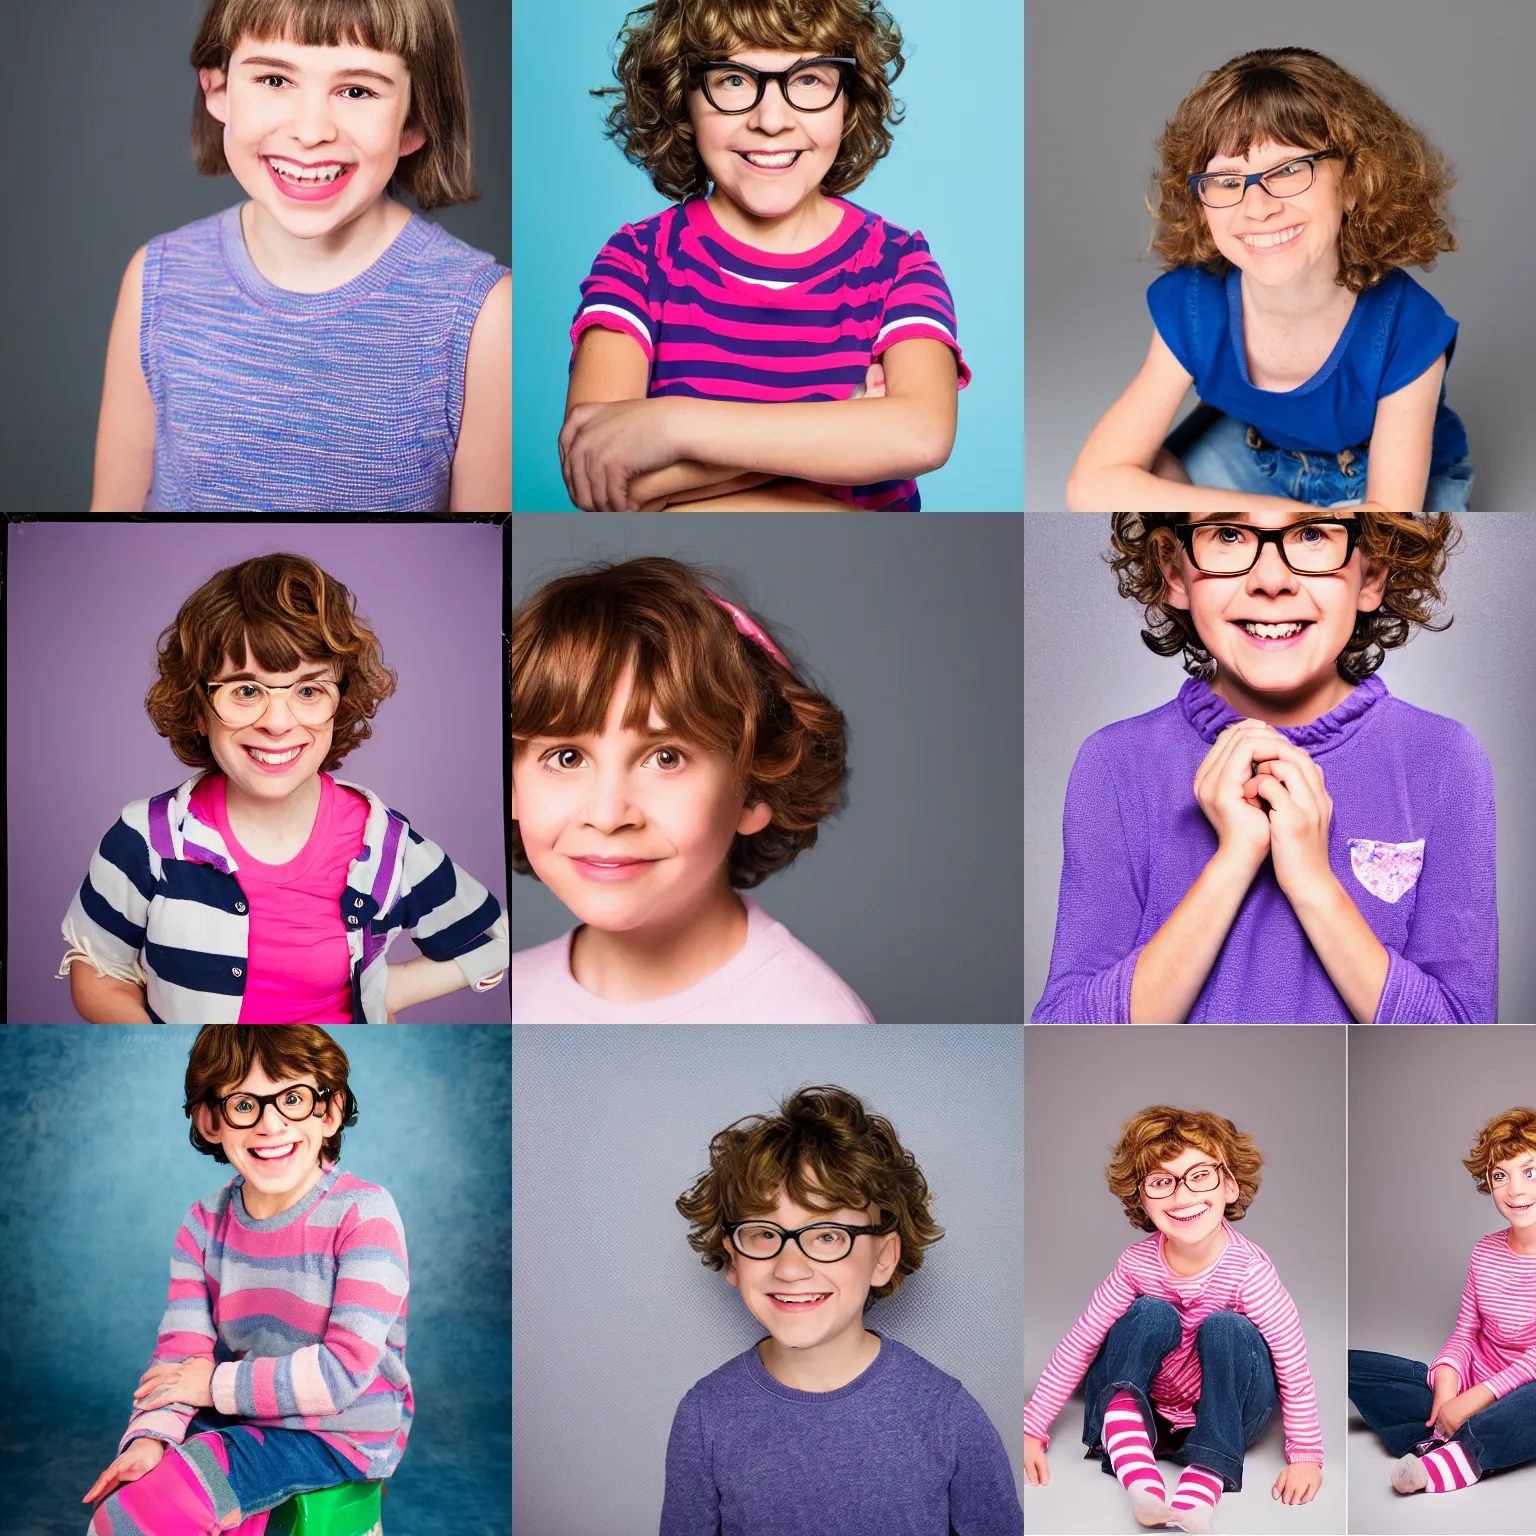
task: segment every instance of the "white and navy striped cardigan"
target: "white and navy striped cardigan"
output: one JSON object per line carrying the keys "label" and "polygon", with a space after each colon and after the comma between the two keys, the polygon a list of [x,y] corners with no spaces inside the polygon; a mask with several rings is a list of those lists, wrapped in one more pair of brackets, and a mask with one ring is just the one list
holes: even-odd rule
{"label": "white and navy striped cardigan", "polygon": [[[68,949],[58,975],[66,977],[75,958],[88,959],[100,973],[145,986],[148,1012],[155,1023],[238,1023],[245,984],[250,922],[234,859],[218,832],[197,819],[188,802],[201,772],[174,790],[128,805],[103,838],[62,925]],[[340,902],[350,948],[354,1022],[386,1023],[386,952],[401,929],[408,929],[421,952],[432,960],[457,962],[470,985],[481,991],[496,984],[511,959],[507,919],[495,897],[365,787],[335,779],[366,797],[369,807],[362,854],[352,862]]]}

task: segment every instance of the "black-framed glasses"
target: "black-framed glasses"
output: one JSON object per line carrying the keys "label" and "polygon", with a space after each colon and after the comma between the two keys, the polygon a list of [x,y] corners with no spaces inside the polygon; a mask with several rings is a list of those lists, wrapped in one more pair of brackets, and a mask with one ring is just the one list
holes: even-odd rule
{"label": "black-framed glasses", "polygon": [[895,1230],[893,1223],[857,1226],[827,1222],[813,1223],[798,1229],[787,1230],[771,1222],[757,1220],[728,1224],[725,1229],[733,1248],[742,1257],[753,1259],[770,1259],[778,1256],[787,1241],[794,1240],[806,1259],[821,1263],[830,1263],[845,1259],[852,1250],[858,1235],[880,1236]]}
{"label": "black-framed glasses", "polygon": [[240,678],[203,683],[216,714],[224,723],[236,727],[254,724],[264,716],[274,694],[289,694],[290,709],[296,722],[305,725],[322,725],[334,717],[347,684],[345,679],[340,682],[325,678],[303,679],[290,685],[267,685],[252,679]]}
{"label": "black-framed glasses", "polygon": [[1260,529],[1247,524],[1211,522],[1174,525],[1173,529],[1195,568],[1205,574],[1228,576],[1247,574],[1256,565],[1265,543],[1274,542],[1287,566],[1297,574],[1310,575],[1335,573],[1349,563],[1360,533],[1359,521],[1340,519],[1308,519],[1281,529]]}
{"label": "black-framed glasses", "polygon": [[783,71],[767,71],[726,60],[706,62],[698,67],[699,83],[709,104],[722,114],[735,115],[751,111],[760,103],[769,82],[777,82],[786,103],[796,111],[814,113],[829,109],[844,89],[844,69],[857,67],[857,59],[837,57],[817,57],[800,60]]}
{"label": "black-framed glasses", "polygon": [[333,1090],[296,1084],[272,1094],[261,1095],[242,1090],[219,1097],[211,1097],[208,1102],[218,1109],[226,1124],[233,1128],[251,1128],[260,1121],[268,1104],[275,1105],[282,1116],[291,1122],[301,1122],[317,1113],[317,1105],[326,1105]]}
{"label": "black-framed glasses", "polygon": [[1141,1182],[1141,1192],[1144,1198],[1156,1201],[1171,1198],[1181,1182],[1190,1193],[1205,1193],[1217,1189],[1226,1170],[1223,1165],[1203,1163],[1192,1166],[1182,1175],[1176,1175],[1166,1170],[1156,1170],[1146,1175]]}
{"label": "black-framed glasses", "polygon": [[1315,165],[1319,160],[1342,158],[1340,151],[1330,149],[1299,156],[1263,172],[1249,174],[1236,171],[1213,173],[1196,173],[1186,178],[1190,190],[1206,207],[1221,208],[1235,206],[1242,202],[1249,187],[1257,182],[1272,196],[1278,198],[1290,197],[1308,191],[1315,178]]}

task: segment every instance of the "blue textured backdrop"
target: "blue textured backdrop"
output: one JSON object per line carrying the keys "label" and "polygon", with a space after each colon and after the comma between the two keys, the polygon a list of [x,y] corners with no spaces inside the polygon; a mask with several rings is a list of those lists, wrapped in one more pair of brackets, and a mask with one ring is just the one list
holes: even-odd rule
{"label": "blue textured backdrop", "polygon": [[[8,1113],[0,1173],[0,1533],[81,1536],[90,1513],[80,1496],[113,1457],[165,1305],[170,1250],[179,1222],[196,1199],[228,1182],[233,1170],[191,1149],[181,1108],[183,1075],[194,1027],[99,1028],[81,1025],[0,1028],[0,1074]],[[391,1536],[505,1536],[510,1495],[510,1028],[503,1026],[406,1026],[386,1031],[344,1025],[331,1031],[348,1052],[360,1121],[345,1134],[341,1166],[390,1190],[405,1222],[411,1274],[407,1356],[417,1413],[406,1452],[384,1503],[384,1529]]]}

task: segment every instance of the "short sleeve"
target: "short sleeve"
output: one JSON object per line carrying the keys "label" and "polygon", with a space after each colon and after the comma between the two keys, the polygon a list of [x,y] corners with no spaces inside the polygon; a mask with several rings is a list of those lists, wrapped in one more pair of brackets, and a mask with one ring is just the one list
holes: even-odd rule
{"label": "short sleeve", "polygon": [[954,301],[941,270],[919,230],[904,236],[897,261],[895,276],[888,291],[871,354],[876,358],[897,342],[924,337],[939,339],[954,350],[958,372],[958,387],[964,388],[972,376],[961,352]]}
{"label": "short sleeve", "polygon": [[601,249],[588,276],[581,282],[581,300],[570,331],[573,359],[581,333],[595,326],[631,335],[641,346],[649,363],[653,361],[660,310],[650,300],[651,278],[654,266],[653,242],[657,225],[649,220],[644,228],[625,224]]}
{"label": "short sleeve", "polygon": [[1459,327],[1433,296],[1404,272],[1402,297],[1387,339],[1378,397],[1387,396],[1405,387],[1423,374],[1441,354],[1453,349]]}
{"label": "short sleeve", "polygon": [[1199,369],[1193,342],[1193,306],[1195,299],[1194,283],[1198,276],[1197,270],[1189,268],[1177,268],[1162,275],[1148,287],[1147,302],[1155,328],[1172,354],[1191,377],[1197,376]]}
{"label": "short sleeve", "polygon": [[99,974],[140,986],[147,982],[142,960],[150,900],[155,896],[156,882],[151,868],[146,828],[139,825],[145,802],[127,808],[104,836],[93,856],[85,879],[75,894],[61,927],[68,947],[58,975],[67,978],[74,959],[87,959]]}

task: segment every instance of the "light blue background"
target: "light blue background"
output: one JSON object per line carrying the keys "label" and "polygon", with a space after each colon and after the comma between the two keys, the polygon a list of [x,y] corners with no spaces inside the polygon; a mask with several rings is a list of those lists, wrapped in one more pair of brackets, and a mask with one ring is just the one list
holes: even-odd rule
{"label": "light blue background", "polygon": [[[1023,506],[1022,374],[1023,7],[1019,0],[967,0],[962,10],[946,0],[888,0],[903,35],[907,65],[894,90],[907,109],[890,154],[849,198],[903,228],[922,230],[955,296],[961,346],[975,378],[961,394],[957,439],[948,464],[919,481],[924,510],[1003,511]],[[583,280],[602,244],[622,225],[657,213],[667,202],[601,133],[606,104],[587,95],[587,89],[613,83],[610,49],[621,25],[626,0],[519,0],[513,18],[514,511],[572,510],[560,476],[556,441],[563,414],[569,355],[568,332]]]}

